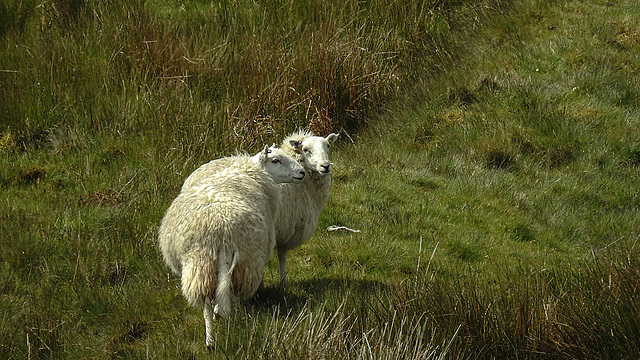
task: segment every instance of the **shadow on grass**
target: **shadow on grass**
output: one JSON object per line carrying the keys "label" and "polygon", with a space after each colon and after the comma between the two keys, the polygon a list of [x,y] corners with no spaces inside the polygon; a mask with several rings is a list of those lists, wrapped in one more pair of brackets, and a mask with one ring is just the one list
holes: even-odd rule
{"label": "shadow on grass", "polygon": [[334,276],[323,278],[309,279],[290,282],[287,286],[283,287],[277,284],[260,288],[254,296],[245,302],[245,306],[252,311],[263,312],[269,312],[278,307],[282,314],[296,313],[307,307],[313,307],[319,304],[338,307],[346,299],[350,302],[356,301],[361,304],[366,303],[379,302],[381,296],[387,292],[389,286],[381,282],[372,280],[352,279]]}

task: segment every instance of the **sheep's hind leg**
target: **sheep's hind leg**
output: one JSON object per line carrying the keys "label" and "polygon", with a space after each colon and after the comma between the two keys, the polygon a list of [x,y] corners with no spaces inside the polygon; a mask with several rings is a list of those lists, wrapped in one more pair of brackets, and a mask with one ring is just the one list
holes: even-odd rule
{"label": "sheep's hind leg", "polygon": [[214,311],[211,305],[211,299],[208,297],[206,297],[204,303],[204,308],[203,313],[205,321],[206,333],[206,344],[209,349],[214,345],[213,326],[213,321],[215,317]]}
{"label": "sheep's hind leg", "polygon": [[288,250],[280,249],[278,249],[279,270],[280,274],[280,284],[281,286],[285,286],[287,285],[286,264],[286,258]]}

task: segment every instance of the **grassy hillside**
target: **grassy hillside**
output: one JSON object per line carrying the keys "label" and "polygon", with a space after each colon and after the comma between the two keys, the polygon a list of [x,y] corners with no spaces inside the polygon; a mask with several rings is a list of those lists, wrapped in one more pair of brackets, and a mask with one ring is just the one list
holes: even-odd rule
{"label": "grassy hillside", "polygon": [[[338,250],[331,253],[351,274],[362,263],[361,277],[389,278],[411,291],[395,303],[410,314],[426,314],[428,324],[451,335],[461,323],[451,356],[491,358],[633,358],[638,350],[638,219],[639,79],[637,6],[588,2],[560,2],[549,5],[519,2],[509,14],[492,17],[486,28],[465,41],[466,56],[455,67],[430,81],[426,93],[427,100],[383,117],[353,144],[345,144],[336,154],[337,179],[323,225],[338,223],[363,230],[363,235],[340,240],[361,258],[349,259],[350,251]],[[308,249],[340,247],[333,235],[320,237],[334,246],[313,242]]]}
{"label": "grassy hillside", "polygon": [[[0,247],[0,358],[299,358],[427,359],[524,358],[635,358],[640,351],[639,177],[640,173],[640,8],[632,1],[393,2],[145,1],[0,1]],[[205,350],[202,311],[188,306],[156,247],[157,225],[185,177],[203,162],[241,149],[253,152],[300,126],[321,133],[343,130],[342,140],[331,150],[335,168],[333,189],[313,239],[288,257],[289,288],[279,289],[276,259],[267,268],[264,287],[231,320],[217,322],[217,347]],[[330,224],[361,230],[357,233],[323,231]]]}

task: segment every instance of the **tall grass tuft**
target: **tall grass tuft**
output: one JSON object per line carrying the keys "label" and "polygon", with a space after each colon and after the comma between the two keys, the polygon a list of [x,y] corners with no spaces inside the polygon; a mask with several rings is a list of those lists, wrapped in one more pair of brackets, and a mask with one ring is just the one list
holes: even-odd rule
{"label": "tall grass tuft", "polygon": [[[265,319],[248,316],[243,320],[236,320],[225,326],[220,327],[213,351],[228,357],[248,359],[261,358],[292,358],[303,357],[311,359],[338,358],[367,359],[446,359],[450,344],[457,335],[454,331],[449,340],[442,343],[436,343],[434,334],[426,325],[425,319],[402,317],[396,313],[383,316],[388,322],[373,324],[369,324],[367,319],[361,318],[349,311],[347,303],[352,300],[347,298],[334,310],[325,304],[311,308],[308,303],[295,312],[284,313],[279,307],[269,310],[273,313]],[[236,336],[241,332],[243,337]]]}
{"label": "tall grass tuft", "polygon": [[593,358],[614,359],[624,354],[634,354],[640,351],[638,312],[640,308],[640,281],[638,249],[634,247],[631,251],[602,254],[590,260],[569,263],[558,268],[533,271],[525,268],[507,269],[494,275],[466,274],[460,277],[448,278],[439,273],[437,268],[420,275],[407,286],[398,287],[395,300],[400,316],[423,316],[428,327],[438,330],[435,341],[443,341],[440,335],[457,331],[457,336],[452,341],[449,354],[455,358],[477,357],[574,359],[579,358]]}

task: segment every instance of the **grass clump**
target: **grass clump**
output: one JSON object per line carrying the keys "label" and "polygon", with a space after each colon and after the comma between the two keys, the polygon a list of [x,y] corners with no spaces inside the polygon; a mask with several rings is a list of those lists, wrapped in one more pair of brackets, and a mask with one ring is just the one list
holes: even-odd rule
{"label": "grass clump", "polygon": [[20,185],[29,185],[33,184],[46,177],[46,170],[41,167],[35,166],[24,169],[20,171],[16,174],[14,182]]}

